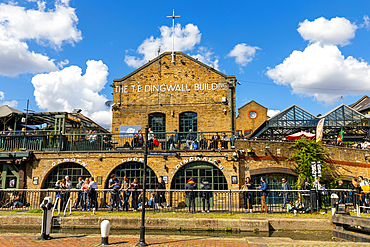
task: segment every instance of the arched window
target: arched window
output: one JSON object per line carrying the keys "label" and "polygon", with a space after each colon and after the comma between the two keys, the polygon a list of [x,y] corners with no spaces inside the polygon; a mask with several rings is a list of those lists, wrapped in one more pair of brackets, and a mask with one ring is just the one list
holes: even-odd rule
{"label": "arched window", "polygon": [[80,165],[75,163],[62,163],[54,168],[48,175],[45,180],[43,187],[44,189],[49,188],[54,188],[55,184],[58,180],[62,180],[65,176],[69,176],[70,179],[72,183],[72,188],[76,188],[75,187],[78,182],[78,178],[82,176],[83,180],[92,176],[91,175],[87,169]]}
{"label": "arched window", "polygon": [[[166,132],[166,115],[162,113],[152,113],[150,114],[149,115],[149,126],[152,130],[155,133],[162,132]],[[165,138],[165,134],[155,134],[157,138],[157,139],[161,139]]]}
{"label": "arched window", "polygon": [[197,132],[198,131],[197,126],[197,113],[193,112],[184,112],[179,115],[179,132],[188,132],[190,128],[193,132]]}
{"label": "arched window", "polygon": [[[141,185],[143,185],[143,163],[137,162],[128,162],[120,165],[113,170],[110,174],[107,180],[106,184],[106,188],[108,188],[108,185],[111,174],[115,174],[118,179],[122,182],[125,175],[126,176],[131,184],[135,178],[138,178],[140,186]],[[146,179],[146,184],[148,189],[156,189],[158,185],[158,179],[154,172],[151,168],[147,167],[146,175],[147,181]]]}
{"label": "arched window", "polygon": [[171,189],[183,190],[189,178],[193,178],[198,185],[198,190],[202,179],[206,179],[211,185],[213,190],[227,190],[228,188],[227,180],[221,170],[213,165],[206,162],[196,161],[198,162],[193,162],[186,165],[180,168],[176,173],[172,181],[171,185]]}

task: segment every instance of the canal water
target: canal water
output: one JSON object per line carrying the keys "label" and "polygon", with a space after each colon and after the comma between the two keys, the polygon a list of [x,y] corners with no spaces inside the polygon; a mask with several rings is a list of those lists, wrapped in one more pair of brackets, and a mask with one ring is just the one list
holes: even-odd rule
{"label": "canal water", "polygon": [[[290,238],[294,240],[304,240],[327,241],[332,241],[333,234],[332,231],[282,231],[260,232],[255,233],[251,232],[236,232],[214,231],[190,231],[156,230],[146,229],[146,235],[171,236],[202,236],[235,238],[254,237],[269,237]],[[100,235],[100,229],[64,229],[61,228],[57,229],[52,229],[50,234],[55,233],[70,235]],[[33,234],[37,235],[41,233],[41,229],[35,228],[0,228],[0,234],[11,233],[17,234],[21,233],[28,234]],[[140,230],[122,230],[110,229],[110,235],[135,235],[140,236]]]}

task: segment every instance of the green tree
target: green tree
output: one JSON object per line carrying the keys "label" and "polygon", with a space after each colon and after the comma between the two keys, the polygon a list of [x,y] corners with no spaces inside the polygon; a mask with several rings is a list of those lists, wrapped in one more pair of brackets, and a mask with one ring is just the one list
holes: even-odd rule
{"label": "green tree", "polygon": [[297,151],[286,160],[290,161],[294,161],[296,164],[296,168],[295,170],[298,174],[298,178],[296,188],[300,188],[300,186],[304,179],[311,183],[314,181],[314,177],[312,175],[312,166],[311,162],[316,161],[320,161],[322,167],[321,171],[322,175],[322,180],[326,180],[325,175],[329,175],[333,178],[335,183],[337,176],[326,161],[326,160],[330,159],[326,148],[324,148],[321,142],[317,142],[314,140],[309,139],[302,137],[296,140],[289,148]]}

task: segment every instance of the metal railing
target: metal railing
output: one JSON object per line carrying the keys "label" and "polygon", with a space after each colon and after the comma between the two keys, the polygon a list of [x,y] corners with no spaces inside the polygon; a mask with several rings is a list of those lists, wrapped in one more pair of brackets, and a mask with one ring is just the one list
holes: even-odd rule
{"label": "metal railing", "polygon": [[[97,133],[75,134],[52,134],[48,132],[39,131],[37,132],[12,132],[0,134],[0,150],[4,150],[8,151],[13,150],[53,151],[90,151],[115,150],[119,151],[128,150],[142,150],[144,141],[144,133]],[[179,133],[177,132],[162,132],[150,133],[148,143],[149,150],[195,150],[234,149],[234,140],[232,132],[222,131],[217,132],[190,132],[190,136],[188,132]]]}
{"label": "metal railing", "polygon": [[[53,203],[58,202],[55,206],[56,210],[60,212],[97,210],[102,211],[114,210],[115,211],[120,210],[135,211],[140,209],[143,205],[141,190],[136,190],[122,191],[114,191],[110,189],[97,190],[91,193],[84,192],[77,190],[68,190],[46,189],[37,190],[23,189],[0,189],[0,210],[6,211],[11,210],[27,211],[33,209],[38,209],[44,197],[52,197]],[[147,190],[145,197],[145,207],[154,212],[193,212],[242,213],[246,212],[250,213],[250,208],[254,214],[261,212],[261,195],[259,190],[240,191],[238,190],[212,190],[208,191],[204,190]],[[328,190],[316,192],[313,190],[309,191],[297,190],[290,190],[287,195],[286,204],[283,209],[284,198],[286,192],[278,190],[269,190],[266,202],[269,213],[295,213],[311,213],[311,204],[313,209],[317,210],[317,202],[319,202],[319,210],[331,210],[331,203],[330,198],[332,193],[338,194],[345,204],[348,210],[353,210],[355,205],[359,203],[358,198],[351,190]]]}

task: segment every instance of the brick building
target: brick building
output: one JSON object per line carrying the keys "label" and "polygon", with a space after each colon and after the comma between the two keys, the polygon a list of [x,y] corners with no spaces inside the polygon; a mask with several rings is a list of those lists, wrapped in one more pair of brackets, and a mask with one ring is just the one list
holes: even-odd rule
{"label": "brick building", "polygon": [[238,109],[238,115],[236,118],[236,131],[239,136],[243,135],[243,136],[247,137],[252,133],[268,119],[267,112],[267,108],[259,104],[253,100]]}
{"label": "brick building", "polygon": [[154,132],[173,132],[176,128],[180,132],[187,132],[190,128],[194,131],[235,131],[235,88],[236,80],[235,76],[228,76],[181,52],[175,52],[175,62],[171,63],[171,54],[167,51],[121,79],[115,79],[113,85],[113,110],[112,133],[123,132],[130,127],[136,130],[143,129],[147,125],[152,128]]}

